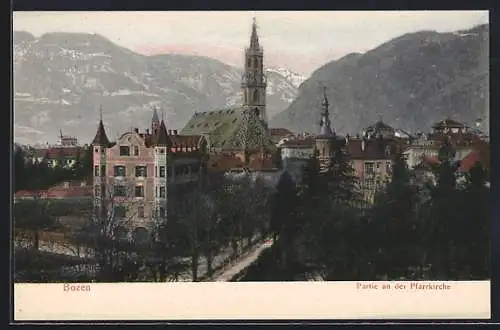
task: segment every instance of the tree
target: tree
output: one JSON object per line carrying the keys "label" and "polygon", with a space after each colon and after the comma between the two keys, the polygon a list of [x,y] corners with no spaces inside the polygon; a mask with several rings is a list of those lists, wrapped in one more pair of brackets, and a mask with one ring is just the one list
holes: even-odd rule
{"label": "tree", "polygon": [[274,199],[271,217],[271,230],[273,233],[273,240],[275,244],[279,240],[279,248],[281,252],[280,262],[282,263],[284,268],[287,268],[294,249],[293,244],[293,240],[298,231],[297,204],[298,200],[296,187],[294,182],[289,173],[286,170],[281,176],[277,185],[276,192],[274,195]]}
{"label": "tree", "polygon": [[20,147],[16,146],[14,148],[13,160],[14,174],[14,192],[25,189],[27,180],[26,181],[28,172],[26,167],[26,154]]}
{"label": "tree", "polygon": [[[116,196],[113,188],[113,182],[109,179],[102,187],[100,204],[94,204],[94,208],[86,223],[82,226],[81,230],[75,232],[74,240],[92,249],[95,261],[99,270],[95,280],[107,282],[133,281],[138,279],[141,266],[143,266],[138,258],[140,251],[138,245],[131,240],[121,236],[121,231],[125,228],[130,226],[132,219],[137,216],[137,203],[133,197],[122,197]],[[132,196],[131,188],[126,191],[126,196]]]}
{"label": "tree", "polygon": [[456,204],[461,211],[455,225],[455,231],[454,243],[457,249],[456,260],[457,267],[461,268],[460,279],[485,279],[490,278],[490,269],[491,231],[490,196],[490,190],[486,185],[486,173],[481,163],[477,162],[465,176],[466,180],[464,188],[460,193],[461,200]]}
{"label": "tree", "polygon": [[349,161],[348,156],[342,148],[337,148],[331,158],[329,164],[324,171],[320,171],[320,167],[317,159],[311,159],[306,176],[307,186],[301,193],[302,206],[301,215],[303,225],[302,229],[305,253],[310,263],[314,264],[316,268],[324,279],[341,279],[352,275],[356,267],[354,254],[360,249],[353,243],[359,239],[359,232],[356,222],[360,215],[358,208],[361,197],[358,188],[358,184],[352,167]]}
{"label": "tree", "polygon": [[439,157],[440,163],[436,170],[435,174],[437,178],[436,186],[432,188],[429,214],[430,222],[426,237],[426,244],[430,249],[428,257],[434,271],[434,275],[439,279],[446,279],[453,276],[453,260],[456,253],[454,239],[456,228],[456,221],[459,216],[458,208],[455,206],[458,199],[458,190],[456,186],[456,178],[457,164],[453,161],[454,151],[449,142],[445,142],[439,152]]}
{"label": "tree", "polygon": [[[373,261],[379,272],[383,273],[394,272],[393,277],[398,278],[405,275],[409,267],[420,265],[421,261],[421,243],[417,232],[416,209],[418,200],[416,187],[412,186],[412,176],[409,170],[404,156],[400,150],[394,155],[391,180],[379,195],[373,208],[372,218],[374,231],[372,235],[379,239],[372,240],[371,251],[375,252]],[[389,237],[398,237],[398,240],[386,239]]]}

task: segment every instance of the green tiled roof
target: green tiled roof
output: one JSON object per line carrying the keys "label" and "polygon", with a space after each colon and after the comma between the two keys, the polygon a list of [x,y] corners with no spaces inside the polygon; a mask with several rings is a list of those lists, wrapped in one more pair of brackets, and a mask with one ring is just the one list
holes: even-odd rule
{"label": "green tiled roof", "polygon": [[211,150],[241,150],[246,146],[247,149],[260,149],[262,145],[266,150],[274,150],[275,147],[263,124],[258,118],[242,108],[229,108],[207,112],[195,113],[180,133],[180,135],[202,135],[206,136]]}

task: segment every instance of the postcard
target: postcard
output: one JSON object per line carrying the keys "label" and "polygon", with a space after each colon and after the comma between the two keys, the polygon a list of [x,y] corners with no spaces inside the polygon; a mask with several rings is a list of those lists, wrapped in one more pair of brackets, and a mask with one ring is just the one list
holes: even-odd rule
{"label": "postcard", "polygon": [[91,320],[422,319],[490,319],[490,246],[491,242],[489,112],[489,20],[488,11],[337,11],[244,11],[62,12],[13,12],[14,147],[13,244],[14,315],[16,320]]}

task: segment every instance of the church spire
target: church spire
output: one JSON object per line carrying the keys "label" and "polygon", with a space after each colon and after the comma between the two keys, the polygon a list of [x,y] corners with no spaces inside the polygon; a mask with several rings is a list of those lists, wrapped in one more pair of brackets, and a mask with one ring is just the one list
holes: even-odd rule
{"label": "church spire", "polygon": [[323,93],[322,110],[321,114],[320,131],[320,135],[325,136],[331,136],[333,133],[329,116],[329,104],[328,99],[326,93],[326,87],[323,87]]}
{"label": "church spire", "polygon": [[260,50],[259,39],[258,40],[257,28],[256,19],[254,16],[252,24],[252,31],[250,41],[250,46],[249,48],[253,50]]}

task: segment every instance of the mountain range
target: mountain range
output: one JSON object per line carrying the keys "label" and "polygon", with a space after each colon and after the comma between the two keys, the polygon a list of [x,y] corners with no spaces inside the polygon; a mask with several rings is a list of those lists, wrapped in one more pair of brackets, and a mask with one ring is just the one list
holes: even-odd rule
{"label": "mountain range", "polygon": [[[48,141],[54,142],[60,132],[79,137],[82,143],[89,143],[96,131],[100,107],[102,107],[104,122],[112,138],[131,127],[147,128],[150,124],[153,106],[161,108],[169,129],[181,129],[195,111],[206,111],[241,104],[241,70],[208,57],[169,54],[149,56],[140,55],[113,43],[100,35],[79,33],[48,33],[37,38],[24,31],[15,31],[13,36],[14,96],[14,133],[16,142],[33,144]],[[266,72],[268,84],[267,93],[267,111],[270,118],[286,108],[297,95],[297,87],[306,79],[284,68],[268,68]]]}
{"label": "mountain range", "polygon": [[[103,118],[111,140],[125,129],[133,127],[145,128],[149,126],[153,106],[159,106],[170,129],[181,129],[195,111],[207,111],[239,104],[241,100],[240,85],[241,70],[208,57],[170,54],[147,56],[138,54],[117,45],[100,35],[77,33],[49,33],[36,38],[23,30],[14,33],[14,131],[16,143],[29,143],[55,141],[60,129],[66,134],[78,136],[82,143],[89,142],[95,133],[99,116],[99,107],[103,108]],[[270,127],[284,127],[296,132],[318,132],[323,88],[327,88],[333,129],[342,133],[356,133],[379,119],[390,125],[410,132],[428,131],[433,123],[447,116],[472,126],[478,118],[483,119],[482,129],[489,133],[489,25],[481,25],[468,30],[445,33],[421,31],[400,36],[362,54],[353,53],[327,63],[318,69],[307,79],[285,68],[267,68],[267,105]]]}
{"label": "mountain range", "polygon": [[270,127],[284,127],[296,132],[306,132],[316,133],[319,129],[322,95],[325,86],[329,98],[332,126],[340,133],[355,133],[380,119],[391,126],[411,132],[421,131],[428,132],[432,124],[448,116],[469,125],[475,125],[477,119],[481,119],[483,123],[481,129],[489,133],[489,25],[480,25],[468,30],[445,33],[440,33],[433,31],[422,31],[403,35],[387,42],[374,49],[362,54],[357,53],[349,54],[338,60],[332,61],[319,68],[300,86],[298,96],[287,109],[270,120]]}

